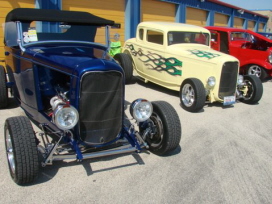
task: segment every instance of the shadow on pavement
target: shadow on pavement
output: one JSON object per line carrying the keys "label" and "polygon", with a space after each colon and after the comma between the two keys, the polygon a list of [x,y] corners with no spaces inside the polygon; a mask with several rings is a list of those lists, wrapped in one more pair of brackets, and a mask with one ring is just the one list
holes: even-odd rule
{"label": "shadow on pavement", "polygon": [[[96,173],[118,169],[127,167],[135,165],[143,165],[145,164],[140,155],[136,153],[131,153],[133,154],[123,154],[104,157],[92,159],[88,159],[81,161],[83,162],[71,161],[54,161],[52,166],[40,167],[40,171],[38,177],[33,183],[25,185],[26,186],[31,186],[47,182],[57,176],[59,169],[69,167],[80,165],[85,169],[87,177],[88,176],[90,176]],[[104,161],[107,161],[122,157],[123,156],[127,156],[130,155],[135,159],[135,162],[119,165],[111,167],[103,168],[93,171],[91,165],[93,163]]]}

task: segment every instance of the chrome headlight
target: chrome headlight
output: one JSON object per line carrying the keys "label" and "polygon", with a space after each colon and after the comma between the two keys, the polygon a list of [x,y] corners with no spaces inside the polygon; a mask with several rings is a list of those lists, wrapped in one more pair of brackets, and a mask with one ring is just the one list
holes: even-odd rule
{"label": "chrome headlight", "polygon": [[241,75],[239,75],[237,81],[238,86],[239,85],[243,85],[244,81],[244,77]]}
{"label": "chrome headlight", "polygon": [[272,65],[272,55],[271,53],[268,57],[269,64],[270,62]]}
{"label": "chrome headlight", "polygon": [[73,106],[64,104],[66,105],[58,105],[54,111],[53,116],[53,120],[57,127],[63,130],[68,130],[73,128],[77,123],[79,119],[78,112]]}
{"label": "chrome headlight", "polygon": [[151,103],[147,100],[143,99],[138,99],[134,101],[133,101],[130,107],[130,113],[133,118],[138,122],[142,122],[148,119],[151,115],[153,111],[153,107]]}
{"label": "chrome headlight", "polygon": [[207,83],[209,87],[214,87],[216,83],[216,78],[214,76],[210,76],[212,77],[209,77]]}

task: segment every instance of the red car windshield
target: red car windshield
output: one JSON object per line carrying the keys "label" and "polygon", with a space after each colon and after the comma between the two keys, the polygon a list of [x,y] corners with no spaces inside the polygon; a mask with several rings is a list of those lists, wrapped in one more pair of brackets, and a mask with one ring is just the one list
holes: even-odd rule
{"label": "red car windshield", "polygon": [[246,41],[251,41],[252,37],[249,33],[243,32],[232,32],[231,35],[231,40],[233,41],[237,41],[241,40]]}

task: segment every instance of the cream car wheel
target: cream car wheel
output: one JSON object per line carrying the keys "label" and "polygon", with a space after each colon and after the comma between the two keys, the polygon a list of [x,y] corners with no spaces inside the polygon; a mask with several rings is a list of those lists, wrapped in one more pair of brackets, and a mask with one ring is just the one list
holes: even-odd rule
{"label": "cream car wheel", "polygon": [[245,103],[250,104],[254,104],[258,103],[258,101],[262,98],[263,92],[263,86],[261,80],[255,76],[247,75],[249,76],[244,76],[244,82],[247,92],[243,93],[243,98],[240,100],[243,101]]}
{"label": "cream car wheel", "polygon": [[186,110],[190,112],[197,112],[202,109],[205,104],[206,98],[206,92],[203,84],[199,79],[193,78],[189,78],[185,80],[184,80],[181,86],[180,91],[180,96],[181,106]]}
{"label": "cream car wheel", "polygon": [[182,100],[183,102],[186,107],[191,107],[193,104],[195,100],[195,93],[193,87],[189,84],[185,84],[183,88],[182,89]]}
{"label": "cream car wheel", "polygon": [[123,68],[125,76],[125,83],[128,84],[132,81],[133,73],[133,65],[131,57],[127,54],[123,53],[119,53],[115,55],[114,58],[121,67]]}

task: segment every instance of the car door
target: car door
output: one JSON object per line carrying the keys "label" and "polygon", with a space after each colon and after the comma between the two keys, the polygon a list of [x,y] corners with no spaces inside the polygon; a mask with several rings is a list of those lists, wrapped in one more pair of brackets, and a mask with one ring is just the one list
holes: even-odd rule
{"label": "car door", "polygon": [[211,31],[211,45],[212,49],[219,51],[220,51],[220,33],[216,31]]}
{"label": "car door", "polygon": [[163,32],[157,30],[151,29],[147,29],[146,31],[146,35],[145,39],[143,43],[139,44],[139,47],[141,52],[138,56],[136,60],[137,66],[142,68],[139,68],[143,75],[146,79],[155,83],[159,83],[159,84],[163,83],[163,77],[162,66],[164,59],[164,37]]}

